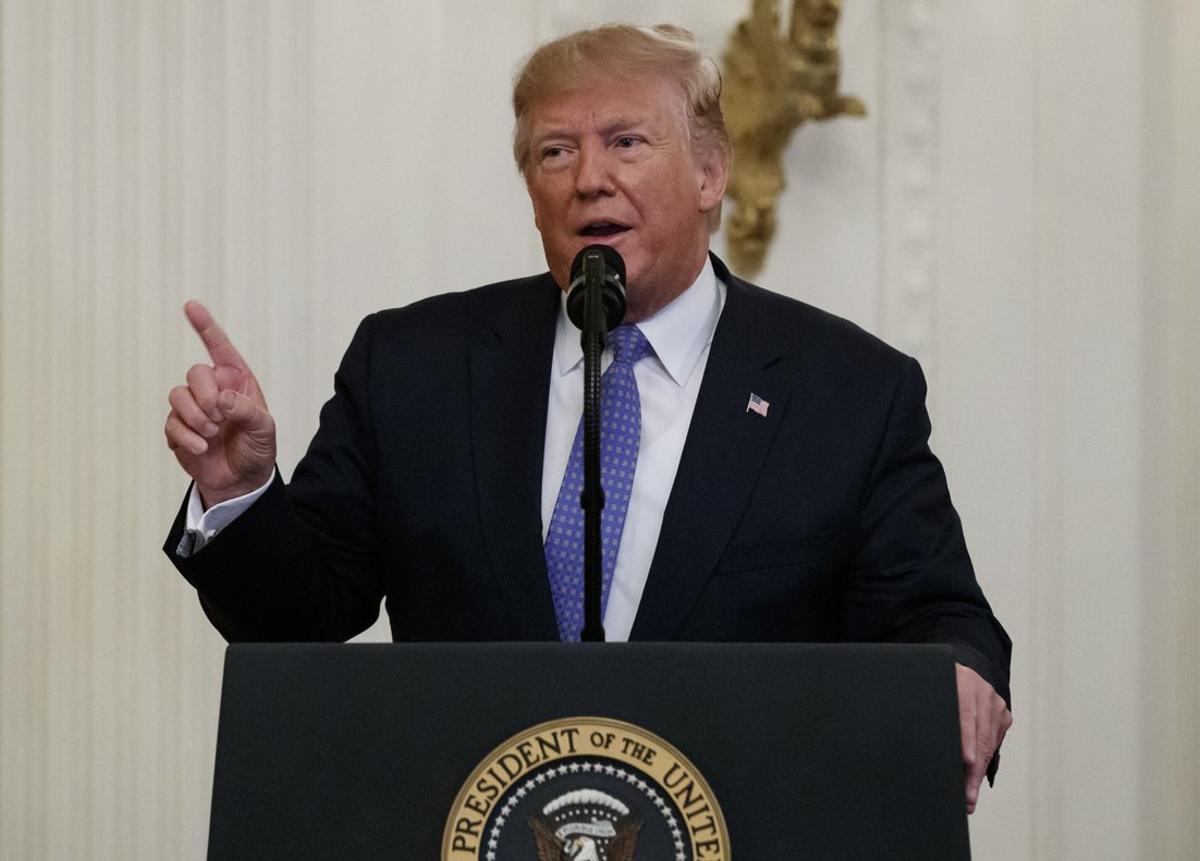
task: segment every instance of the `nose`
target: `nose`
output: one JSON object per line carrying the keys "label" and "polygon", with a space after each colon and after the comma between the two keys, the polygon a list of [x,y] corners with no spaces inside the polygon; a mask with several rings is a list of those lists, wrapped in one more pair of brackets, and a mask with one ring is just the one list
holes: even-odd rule
{"label": "nose", "polygon": [[614,194],[615,188],[607,153],[602,147],[586,145],[581,148],[576,164],[577,169],[575,179],[577,193],[583,197],[591,197]]}

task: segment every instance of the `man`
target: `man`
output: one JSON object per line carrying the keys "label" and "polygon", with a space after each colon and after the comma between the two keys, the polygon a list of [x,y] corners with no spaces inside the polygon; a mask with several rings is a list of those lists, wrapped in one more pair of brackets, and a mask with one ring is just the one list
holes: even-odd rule
{"label": "man", "polygon": [[575,639],[578,635],[577,431],[582,395],[579,342],[562,309],[571,260],[588,243],[611,244],[627,263],[628,313],[614,334],[604,395],[622,393],[624,439],[605,434],[608,453],[625,461],[608,472],[605,626],[611,639],[943,642],[956,650],[968,809],[1011,719],[1006,707],[1009,642],[976,584],[940,465],[928,450],[923,378],[916,363],[843,320],[737,280],[709,252],[731,159],[719,105],[720,75],[685,30],[613,26],[571,35],[539,48],[521,70],[514,89],[515,155],[529,190],[550,273],[431,299],[366,318],[346,353],[311,447],[287,487],[274,471],[275,426],[249,367],[201,304],[185,310],[212,357],[171,392],[166,439],[194,483],[164,549],[199,593],[204,610],[227,639],[346,639],[371,625],[384,598],[396,640]]}

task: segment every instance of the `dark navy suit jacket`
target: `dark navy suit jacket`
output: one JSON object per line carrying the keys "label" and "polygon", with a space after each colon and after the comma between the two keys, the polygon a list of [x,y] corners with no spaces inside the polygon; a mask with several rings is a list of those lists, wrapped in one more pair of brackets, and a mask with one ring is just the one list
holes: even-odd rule
{"label": "dark navy suit jacket", "polygon": [[[365,318],[346,353],[315,437],[289,485],[277,480],[262,498],[199,553],[184,559],[175,553],[183,526],[182,509],[164,549],[195,589],[213,624],[230,640],[342,640],[371,625],[384,598],[395,640],[554,640],[557,632],[543,554],[540,517],[541,473],[551,359],[560,292],[548,274],[426,300]],[[938,642],[953,645],[959,662],[975,668],[1008,700],[1009,641],[978,587],[940,464],[929,450],[924,380],[917,363],[848,322],[739,280],[713,258],[728,290],[631,638],[636,640]],[[765,418],[745,409],[752,391],[770,403]]]}

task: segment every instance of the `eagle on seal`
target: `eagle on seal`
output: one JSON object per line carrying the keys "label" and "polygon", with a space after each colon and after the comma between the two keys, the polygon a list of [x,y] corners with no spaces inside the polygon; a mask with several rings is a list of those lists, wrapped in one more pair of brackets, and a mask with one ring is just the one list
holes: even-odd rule
{"label": "eagle on seal", "polygon": [[604,848],[592,837],[581,835],[570,837],[564,845],[556,836],[549,822],[542,816],[529,817],[529,823],[534,835],[539,861],[633,861],[637,838],[643,823],[641,820],[626,820],[615,825],[616,835]]}
{"label": "eagle on seal", "polygon": [[628,808],[612,796],[593,790],[578,790],[566,794],[547,805],[540,815],[530,816],[527,821],[533,833],[539,861],[634,861],[638,836],[644,821],[632,816]]}

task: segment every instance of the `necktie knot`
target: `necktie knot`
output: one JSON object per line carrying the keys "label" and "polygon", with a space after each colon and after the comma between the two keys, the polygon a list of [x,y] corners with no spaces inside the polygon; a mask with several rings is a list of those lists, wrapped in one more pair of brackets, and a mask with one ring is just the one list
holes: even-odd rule
{"label": "necktie knot", "polygon": [[645,336],[637,326],[629,324],[616,327],[608,336],[608,343],[612,350],[614,363],[624,363],[633,364],[651,353],[652,349]]}

